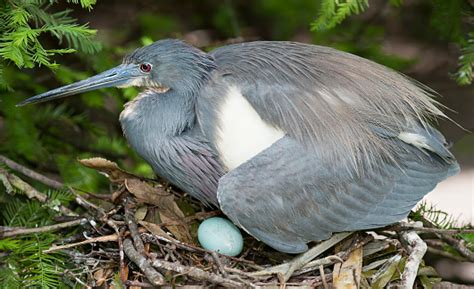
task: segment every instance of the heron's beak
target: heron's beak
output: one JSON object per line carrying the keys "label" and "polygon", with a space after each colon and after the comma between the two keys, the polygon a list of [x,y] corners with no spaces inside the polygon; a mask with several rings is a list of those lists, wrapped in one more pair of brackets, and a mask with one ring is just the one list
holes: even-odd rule
{"label": "heron's beak", "polygon": [[136,65],[132,64],[123,64],[81,81],[51,90],[27,99],[17,104],[17,106],[22,106],[27,104],[38,103],[52,100],[97,89],[111,87],[124,87],[134,82],[138,77],[143,77]]}

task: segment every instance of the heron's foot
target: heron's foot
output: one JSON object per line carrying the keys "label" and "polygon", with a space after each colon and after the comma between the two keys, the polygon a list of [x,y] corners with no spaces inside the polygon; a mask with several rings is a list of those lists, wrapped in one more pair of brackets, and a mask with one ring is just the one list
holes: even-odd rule
{"label": "heron's foot", "polygon": [[306,252],[299,255],[290,261],[276,266],[271,267],[252,273],[253,276],[262,276],[276,274],[281,282],[287,282],[296,271],[301,270],[309,271],[322,265],[326,265],[334,262],[334,260],[341,261],[339,257],[335,256],[330,256],[313,261],[313,259],[320,255],[352,234],[351,232],[347,233],[342,233],[334,234],[330,239],[326,240],[312,248]]}

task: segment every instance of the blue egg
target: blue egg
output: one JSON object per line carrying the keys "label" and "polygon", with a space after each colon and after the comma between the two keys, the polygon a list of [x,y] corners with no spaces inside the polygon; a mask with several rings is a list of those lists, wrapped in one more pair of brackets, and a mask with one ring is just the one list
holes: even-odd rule
{"label": "blue egg", "polygon": [[198,229],[198,240],[202,247],[206,249],[215,251],[228,256],[236,256],[242,252],[243,246],[243,238],[239,229],[232,223],[226,219],[218,217],[213,217],[208,219],[207,219],[201,223]]}

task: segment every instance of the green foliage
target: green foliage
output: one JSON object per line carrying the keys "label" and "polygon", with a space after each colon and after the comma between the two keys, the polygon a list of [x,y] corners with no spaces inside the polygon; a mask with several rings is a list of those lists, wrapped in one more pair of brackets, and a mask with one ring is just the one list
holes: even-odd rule
{"label": "green foliage", "polygon": [[[0,251],[7,254],[1,258],[2,265],[0,269],[0,282],[3,288],[19,288],[23,287],[32,288],[64,288],[62,280],[62,274],[67,268],[67,257],[62,253],[56,253],[44,254],[43,251],[49,248],[58,237],[51,233],[43,233],[39,234],[29,235],[14,239],[8,238],[0,240]],[[8,201],[0,203],[3,226],[27,226],[27,227],[48,225],[56,214],[52,208],[45,207],[37,201],[23,200],[16,198],[6,198]],[[60,192],[49,192],[50,197],[58,197],[58,201],[71,200],[67,193]]]}
{"label": "green foliage", "polygon": [[428,220],[434,224],[437,228],[446,229],[456,228],[457,226],[455,224],[456,220],[450,215],[443,211],[438,209],[435,206],[422,202],[416,210],[411,213],[412,219],[416,221],[420,221],[424,218]]}
{"label": "green foliage", "polygon": [[440,37],[458,42],[462,42],[464,38],[462,30],[462,23],[463,11],[465,11],[464,0],[452,0],[448,1],[442,0],[432,0],[433,6],[431,17],[431,26],[438,32]]}
{"label": "green foliage", "polygon": [[81,3],[82,8],[86,8],[90,10],[91,10],[93,5],[95,5],[97,1],[95,0],[68,0],[66,1],[72,3],[77,4]]}
{"label": "green foliage", "polygon": [[463,85],[471,84],[472,80],[474,60],[474,32],[469,34],[467,42],[462,49],[462,54],[459,58],[459,68],[456,74],[456,78],[459,83]]}
{"label": "green foliage", "polygon": [[270,1],[266,0],[259,0],[261,1],[256,1],[255,12],[258,16],[258,20],[268,24],[270,28],[269,32],[272,38],[276,40],[287,40],[292,37],[300,31],[307,31],[309,22],[313,20],[315,16],[315,12],[318,8],[319,1],[283,0],[274,0]]}
{"label": "green foliage", "polygon": [[333,28],[340,23],[349,16],[354,14],[358,14],[364,11],[368,6],[368,0],[321,0],[321,6],[319,16],[311,25],[311,30],[322,30],[329,29]]}
{"label": "green foliage", "polygon": [[[8,87],[7,83],[2,77],[4,67],[10,62],[14,64],[19,68],[32,68],[36,65],[52,68],[57,67],[57,64],[51,59],[53,56],[80,51],[87,53],[94,53],[100,50],[101,45],[93,40],[93,36],[97,33],[95,30],[89,29],[87,25],[78,25],[70,15],[70,10],[49,13],[50,7],[57,1],[39,0],[20,0],[18,1],[3,1],[0,5],[0,21],[3,23],[0,26],[0,86],[4,87]],[[65,41],[67,47],[48,49],[41,41],[43,34],[48,34],[57,39],[60,45]],[[80,0],[82,7],[90,9],[96,0]],[[78,3],[78,0],[73,0],[72,3]]]}

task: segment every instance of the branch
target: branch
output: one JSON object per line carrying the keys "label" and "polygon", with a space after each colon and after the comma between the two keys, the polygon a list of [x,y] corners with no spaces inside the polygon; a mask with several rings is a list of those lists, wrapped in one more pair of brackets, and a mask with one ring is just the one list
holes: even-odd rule
{"label": "branch", "polygon": [[407,248],[410,253],[409,257],[407,259],[404,271],[401,277],[401,284],[402,288],[413,288],[414,283],[417,276],[418,269],[423,257],[427,250],[427,246],[425,242],[414,232],[402,232],[400,235],[407,244]]}
{"label": "branch", "polygon": [[186,275],[194,279],[202,281],[207,281],[211,283],[224,286],[224,287],[239,288],[245,287],[245,284],[229,279],[225,278],[213,273],[204,271],[204,270],[195,267],[185,266],[177,263],[173,263],[162,260],[156,260],[152,262],[152,266],[156,268],[172,271],[184,275]]}
{"label": "branch", "polygon": [[39,227],[35,228],[16,228],[2,232],[0,232],[0,239],[10,237],[21,235],[39,233],[49,232],[74,226],[87,224],[88,220],[84,218],[79,219],[71,221],[52,225]]}
{"label": "branch", "polygon": [[448,244],[454,248],[457,252],[471,262],[474,262],[474,254],[470,249],[466,247],[465,242],[465,240],[461,239],[457,239],[451,236],[449,236],[441,234],[436,234],[439,238],[443,240]]}
{"label": "branch", "polygon": [[451,259],[460,262],[464,262],[468,260],[460,256],[454,255],[446,251],[438,249],[428,246],[427,252],[433,254]]}
{"label": "branch", "polygon": [[114,234],[110,235],[102,236],[85,240],[80,242],[74,243],[58,246],[52,246],[52,247],[48,249],[43,251],[44,254],[54,252],[60,250],[71,248],[83,245],[88,244],[99,242],[115,242],[119,238],[117,234]]}
{"label": "branch", "polygon": [[24,166],[17,163],[2,155],[0,155],[0,162],[4,163],[7,166],[11,169],[21,173],[22,174],[30,178],[40,182],[50,187],[57,189],[61,189],[65,186],[62,183],[47,177],[36,172]]}
{"label": "branch", "polygon": [[380,229],[378,230],[391,231],[411,231],[427,233],[453,234],[470,233],[474,233],[474,229],[445,229],[430,227],[420,227],[409,224],[404,223],[400,223],[395,225]]}
{"label": "branch", "polygon": [[131,240],[128,238],[123,241],[124,251],[130,260],[137,265],[151,283],[156,286],[164,285],[165,281],[162,275],[154,269],[152,265],[148,259],[147,259],[135,249],[133,245]]}
{"label": "branch", "polygon": [[[470,249],[466,247],[465,242],[463,239],[457,239],[442,232],[435,233],[435,235],[440,239],[444,241],[451,246],[460,254],[471,262],[474,262],[474,254]],[[430,228],[434,228],[435,226],[431,221],[426,218],[422,216],[421,220],[424,226]]]}
{"label": "branch", "polygon": [[125,219],[133,240],[134,245],[136,249],[140,254],[144,254],[145,253],[144,244],[138,231],[138,226],[136,222],[135,221],[134,213],[130,208],[130,203],[126,201],[125,206],[124,204],[125,214]]}
{"label": "branch", "polygon": [[30,199],[35,199],[43,203],[45,203],[52,208],[58,208],[56,209],[65,215],[76,216],[78,215],[68,208],[62,205],[52,204],[46,194],[40,192],[27,183],[17,176],[8,172],[4,170],[0,169],[0,174],[4,176],[0,180],[5,183],[5,187],[10,189],[14,187],[21,191],[25,193],[26,196]]}

